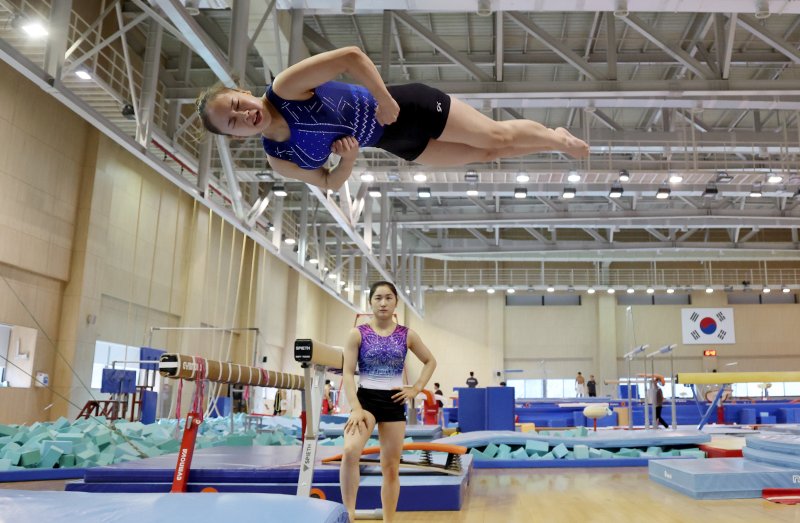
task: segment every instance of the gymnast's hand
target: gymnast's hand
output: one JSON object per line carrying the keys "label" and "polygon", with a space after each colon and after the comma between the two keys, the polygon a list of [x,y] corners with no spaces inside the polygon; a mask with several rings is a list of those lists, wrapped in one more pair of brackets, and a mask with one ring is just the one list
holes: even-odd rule
{"label": "gymnast's hand", "polygon": [[344,137],[333,142],[331,150],[334,153],[338,155],[344,160],[354,161],[358,155],[359,151],[359,144],[355,138],[351,136]]}
{"label": "gymnast's hand", "polygon": [[363,424],[363,430],[367,430],[367,417],[365,411],[360,408],[352,410],[348,419],[345,425],[345,433],[350,434],[361,434],[362,426]]}
{"label": "gymnast's hand", "polygon": [[415,386],[406,386],[401,388],[399,387],[391,389],[400,391],[392,396],[392,400],[396,403],[403,403],[408,400],[415,398],[421,391]]}
{"label": "gymnast's hand", "polygon": [[390,96],[379,100],[376,109],[375,115],[379,124],[385,126],[393,123],[397,120],[400,110],[399,106],[395,100]]}

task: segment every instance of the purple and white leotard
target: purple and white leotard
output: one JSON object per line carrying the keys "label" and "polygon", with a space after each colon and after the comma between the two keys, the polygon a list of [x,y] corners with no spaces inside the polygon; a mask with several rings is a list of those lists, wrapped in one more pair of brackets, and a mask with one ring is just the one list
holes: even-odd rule
{"label": "purple and white leotard", "polygon": [[367,323],[357,327],[361,336],[358,358],[359,386],[368,389],[388,390],[403,386],[402,377],[407,348],[408,327],[398,325],[390,335],[385,337],[378,335]]}

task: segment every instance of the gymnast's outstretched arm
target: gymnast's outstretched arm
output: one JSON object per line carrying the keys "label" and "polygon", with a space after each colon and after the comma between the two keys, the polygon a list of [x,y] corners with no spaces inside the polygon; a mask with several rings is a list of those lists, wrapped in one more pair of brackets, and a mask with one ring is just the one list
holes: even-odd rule
{"label": "gymnast's outstretched arm", "polygon": [[277,75],[272,85],[272,90],[282,98],[289,100],[304,100],[310,97],[314,88],[343,74],[347,73],[369,90],[378,103],[376,118],[381,125],[391,124],[396,120],[399,113],[399,107],[386,88],[375,65],[358,47],[351,46],[316,55],[301,61]]}

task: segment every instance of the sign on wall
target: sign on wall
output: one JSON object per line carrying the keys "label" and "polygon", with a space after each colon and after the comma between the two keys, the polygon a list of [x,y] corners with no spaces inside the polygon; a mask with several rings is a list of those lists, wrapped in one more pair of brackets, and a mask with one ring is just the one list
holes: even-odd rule
{"label": "sign on wall", "polygon": [[682,322],[682,338],[684,344],[735,344],[734,315],[732,308],[705,309],[693,308],[682,308],[681,312]]}

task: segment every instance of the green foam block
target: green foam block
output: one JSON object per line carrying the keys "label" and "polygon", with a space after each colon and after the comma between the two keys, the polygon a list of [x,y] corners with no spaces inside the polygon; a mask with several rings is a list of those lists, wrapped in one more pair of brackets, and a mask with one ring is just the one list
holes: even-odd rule
{"label": "green foam block", "polygon": [[552,453],[556,458],[561,459],[565,457],[569,451],[568,451],[566,447],[563,443],[559,443],[552,451]]}
{"label": "green foam block", "polygon": [[699,458],[705,458],[706,456],[704,451],[695,449],[690,449],[686,450],[681,450],[680,452],[680,456],[685,456]]}
{"label": "green foam block", "polygon": [[528,459],[528,455],[525,449],[523,447],[511,452],[511,458],[517,460],[524,460]]}
{"label": "green foam block", "polygon": [[526,450],[530,452],[535,452],[539,453],[540,452],[545,453],[549,451],[549,444],[545,441],[531,440],[527,440],[525,446]]}
{"label": "green foam block", "polygon": [[75,454],[63,454],[59,460],[59,464],[61,468],[65,468],[74,467],[76,462]]}
{"label": "green foam block", "polygon": [[497,454],[499,450],[498,446],[495,445],[490,443],[483,451],[483,453],[486,457],[490,458],[494,458]]}
{"label": "green foam block", "polygon": [[490,459],[484,453],[477,449],[475,448],[471,448],[473,449],[470,449],[468,454],[472,456],[476,460],[485,460]]}
{"label": "green foam block", "polygon": [[50,447],[46,453],[42,455],[41,459],[38,464],[39,468],[53,468],[57,464],[64,453],[60,448],[56,447]]}
{"label": "green foam block", "polygon": [[555,457],[552,452],[549,452],[545,454],[539,459],[547,460],[551,460],[555,459]]}
{"label": "green foam block", "polygon": [[11,460],[7,459],[0,459],[0,471],[6,471],[11,470],[12,467]]}
{"label": "green foam block", "polygon": [[19,430],[19,428],[14,426],[0,424],[0,436],[14,436]]}
{"label": "green foam block", "polygon": [[588,429],[585,427],[579,427],[575,429],[575,437],[588,437],[589,433]]}
{"label": "green foam block", "polygon": [[604,457],[601,451],[597,449],[593,448],[589,448],[589,458],[592,459],[596,459]]}
{"label": "green foam block", "polygon": [[647,448],[646,453],[652,455],[661,455],[662,451],[661,447],[653,446]]}
{"label": "green foam block", "polygon": [[41,458],[41,453],[38,448],[37,449],[25,450],[20,454],[20,462],[21,466],[28,467],[32,467],[36,465],[40,462]]}
{"label": "green foam block", "polygon": [[575,459],[589,459],[590,455],[589,454],[589,450],[588,446],[584,445],[575,445],[573,449]]}
{"label": "green foam block", "polygon": [[254,436],[249,435],[245,434],[241,435],[236,434],[232,435],[229,435],[223,440],[225,445],[230,446],[243,446],[248,447],[253,445]]}

